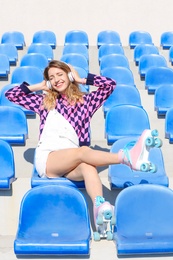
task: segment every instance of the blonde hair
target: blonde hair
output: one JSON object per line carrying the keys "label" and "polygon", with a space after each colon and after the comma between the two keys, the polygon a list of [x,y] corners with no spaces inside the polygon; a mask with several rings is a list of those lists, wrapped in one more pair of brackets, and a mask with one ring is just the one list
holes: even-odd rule
{"label": "blonde hair", "polygon": [[[74,81],[75,82],[70,82],[70,83],[65,92],[65,94],[70,105],[74,105],[78,102],[83,103],[83,97],[84,93],[80,90],[79,84]],[[59,98],[60,95],[56,90],[52,89],[48,91],[43,100],[43,105],[48,111],[56,107],[56,99]],[[48,66],[45,68],[44,73],[44,77],[47,82],[49,79],[48,72],[50,68],[57,68],[61,69],[68,74],[71,71],[69,66],[65,63],[60,61],[55,60],[51,60],[53,61],[50,61]]]}

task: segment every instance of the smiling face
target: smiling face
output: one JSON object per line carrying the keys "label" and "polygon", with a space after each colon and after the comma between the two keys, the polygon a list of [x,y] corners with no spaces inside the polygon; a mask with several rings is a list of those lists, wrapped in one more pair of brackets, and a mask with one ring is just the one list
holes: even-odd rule
{"label": "smiling face", "polygon": [[54,89],[60,93],[65,93],[65,91],[68,87],[70,83],[67,73],[63,70],[59,68],[54,67],[50,67],[52,68],[49,68],[48,73],[49,80],[51,84],[53,89]]}

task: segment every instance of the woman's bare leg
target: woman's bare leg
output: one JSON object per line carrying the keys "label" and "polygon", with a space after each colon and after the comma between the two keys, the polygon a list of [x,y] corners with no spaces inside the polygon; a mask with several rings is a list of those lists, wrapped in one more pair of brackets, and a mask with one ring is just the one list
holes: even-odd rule
{"label": "woman's bare leg", "polygon": [[95,167],[99,166],[103,166],[111,164],[115,164],[119,163],[118,156],[118,154],[107,152],[100,151],[89,148],[90,147],[82,146],[84,147],[77,148],[73,148],[60,150],[51,152],[48,157],[46,174],[50,177],[61,177],[75,169],[79,164],[84,163],[91,165]]}

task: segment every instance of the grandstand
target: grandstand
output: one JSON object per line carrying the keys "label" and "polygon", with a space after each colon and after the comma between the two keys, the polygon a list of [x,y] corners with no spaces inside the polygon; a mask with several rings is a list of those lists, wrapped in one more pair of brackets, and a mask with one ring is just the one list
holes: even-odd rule
{"label": "grandstand", "polygon": [[[56,47],[53,50],[54,59],[60,59],[63,53],[64,41],[66,32],[74,28],[84,28],[89,37],[89,45],[88,49],[89,55],[89,71],[96,74],[100,73],[98,57],[98,49],[96,40],[99,31],[110,28],[119,32],[125,57],[129,60],[129,65],[134,77],[135,85],[139,92],[141,99],[141,104],[146,111],[149,117],[151,129],[158,129],[160,137],[163,141],[162,151],[166,174],[169,180],[169,188],[173,190],[173,175],[172,144],[169,143],[169,139],[165,138],[165,117],[158,118],[157,113],[154,109],[154,94],[148,94],[145,84],[145,80],[140,78],[139,69],[134,60],[134,49],[131,49],[128,43],[128,37],[131,31],[136,31],[136,27],[146,30],[151,33],[153,44],[158,47],[159,53],[165,58],[168,67],[172,69],[172,65],[169,60],[169,49],[163,49],[160,45],[160,39],[162,31],[171,31],[171,10],[172,1],[168,0],[167,6],[163,6],[162,1],[153,1],[152,4],[149,0],[143,3],[134,10],[131,2],[139,2],[137,1],[122,1],[118,4],[111,1],[103,1],[99,8],[100,1],[96,1],[93,7],[93,11],[90,19],[96,21],[96,17],[105,17],[105,6],[109,8],[107,16],[111,19],[105,19],[92,28],[85,26],[88,22],[88,16],[80,5],[80,0],[73,4],[74,9],[80,8],[81,12],[78,12],[78,19],[73,21],[71,25],[65,25],[65,18],[60,17],[58,21],[62,26],[61,30],[57,25],[50,26],[52,19],[47,14],[52,12],[52,18],[58,17],[55,8],[51,8],[56,1],[52,1],[51,6],[47,6],[47,2],[43,0],[43,11],[42,15],[39,13],[37,18],[37,12],[33,14],[33,19],[28,27],[29,19],[32,19],[31,9],[34,13],[32,4],[38,1],[31,1],[27,3],[28,10],[24,18],[24,11],[21,15],[21,7],[22,1],[15,2],[16,21],[14,21],[14,14],[10,15],[11,23],[10,27],[2,24],[0,31],[1,35],[10,29],[10,31],[20,28],[25,37],[25,44],[22,48],[17,50],[18,54],[18,59],[16,65],[10,66],[10,71],[7,78],[0,77],[0,91],[5,86],[10,84],[13,72],[20,64],[22,57],[26,54],[31,43],[34,32],[50,27],[57,37]],[[13,260],[17,259],[14,249],[14,242],[17,231],[21,201],[24,196],[31,188],[31,181],[33,169],[34,152],[38,141],[38,136],[39,118],[37,116],[27,116],[28,130],[28,138],[25,145],[12,146],[14,154],[15,170],[15,178],[9,189],[0,189],[0,259],[6,260],[8,259]],[[91,123],[91,146],[95,149],[110,151],[111,147],[105,138],[105,120],[103,110],[101,107],[95,114]],[[111,260],[118,259],[115,241],[108,241],[105,239],[98,242],[92,239],[90,246],[90,255],[88,258],[92,260],[100,260],[107,259]],[[120,189],[111,189],[108,177],[108,167],[100,167],[98,170],[103,184],[104,196],[108,200],[114,205],[117,197],[122,190]],[[156,3],[160,11],[164,9],[166,13],[167,21],[160,24],[161,28],[156,27],[155,22],[159,16],[155,12],[155,19],[152,17],[146,18],[146,10],[148,14],[148,3],[154,11]],[[59,259],[82,259],[87,257],[77,256],[71,256],[67,257],[63,256],[40,256],[36,258],[49,260],[54,258]],[[93,227],[92,208],[91,202],[84,188],[80,190],[86,199],[89,209],[91,224],[91,232]],[[72,2],[68,7],[64,2],[61,12],[67,11],[67,15],[71,15]],[[153,258],[156,259],[165,259],[164,252],[162,252]],[[4,7],[0,12],[5,15],[4,10],[8,10],[8,0]],[[33,258],[33,256],[20,256],[20,259]],[[148,254],[146,259],[153,259],[152,255]],[[120,22],[124,17],[128,17],[125,22]],[[83,18],[83,21],[80,27],[79,20]],[[138,256],[132,256],[131,259],[138,259]],[[135,11],[140,8],[140,15]],[[25,22],[22,28],[22,18]],[[113,17],[117,15],[117,22]],[[91,85],[90,92],[94,89]],[[112,23],[116,24],[116,30]],[[83,7],[87,7],[85,2]],[[124,11],[124,6],[126,6],[126,11]],[[172,259],[172,254],[168,258]],[[46,17],[44,21],[42,16]],[[145,20],[146,26],[143,25]],[[96,16],[96,8],[98,13]],[[129,19],[132,19],[131,24]]]}

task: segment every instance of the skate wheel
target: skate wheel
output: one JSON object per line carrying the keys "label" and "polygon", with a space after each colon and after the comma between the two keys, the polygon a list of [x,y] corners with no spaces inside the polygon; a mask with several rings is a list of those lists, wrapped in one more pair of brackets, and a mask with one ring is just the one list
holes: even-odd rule
{"label": "skate wheel", "polygon": [[104,212],[104,216],[106,220],[110,220],[112,217],[112,211],[110,210],[105,210]]}
{"label": "skate wheel", "polygon": [[157,170],[157,168],[155,164],[151,163],[150,167],[150,171],[151,173],[155,173]]}
{"label": "skate wheel", "polygon": [[113,240],[113,233],[111,231],[107,231],[107,240]]}
{"label": "skate wheel", "polygon": [[100,234],[98,232],[95,232],[93,233],[94,241],[100,241]]}
{"label": "skate wheel", "polygon": [[161,139],[159,138],[155,138],[155,147],[160,148],[162,145],[163,144]]}
{"label": "skate wheel", "polygon": [[113,216],[110,223],[112,224],[110,225],[115,225],[116,221],[114,216]]}
{"label": "skate wheel", "polygon": [[143,163],[142,165],[141,163],[140,170],[141,171],[146,172],[150,170],[150,164],[148,163]]}
{"label": "skate wheel", "polygon": [[153,137],[148,137],[145,142],[146,146],[151,146],[149,147],[154,146],[155,146],[155,141]]}
{"label": "skate wheel", "polygon": [[103,223],[103,217],[100,215],[98,215],[96,221],[97,226],[98,225],[102,225]]}
{"label": "skate wheel", "polygon": [[159,130],[155,129],[151,131],[151,135],[154,137],[158,136],[158,131]]}

